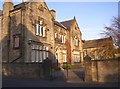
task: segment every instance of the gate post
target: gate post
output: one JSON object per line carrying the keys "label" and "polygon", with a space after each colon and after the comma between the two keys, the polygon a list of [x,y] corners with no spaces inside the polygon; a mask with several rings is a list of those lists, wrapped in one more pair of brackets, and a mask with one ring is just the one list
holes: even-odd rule
{"label": "gate post", "polygon": [[91,60],[91,56],[90,58],[87,54],[84,58],[85,70],[85,82],[91,82],[92,80],[92,74],[91,67],[92,63]]}

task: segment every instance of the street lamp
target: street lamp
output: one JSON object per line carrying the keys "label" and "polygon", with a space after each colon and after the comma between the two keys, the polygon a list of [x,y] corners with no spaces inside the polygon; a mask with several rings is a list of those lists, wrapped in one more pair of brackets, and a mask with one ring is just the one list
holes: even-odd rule
{"label": "street lamp", "polygon": [[67,76],[67,80],[68,78],[68,63],[66,61],[66,66]]}

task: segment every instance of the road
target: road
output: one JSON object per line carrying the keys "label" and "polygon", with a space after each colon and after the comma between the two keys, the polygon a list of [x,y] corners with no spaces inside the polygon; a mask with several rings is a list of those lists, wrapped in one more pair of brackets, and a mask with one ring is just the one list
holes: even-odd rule
{"label": "road", "polygon": [[[32,79],[28,79],[26,78],[22,79],[19,77],[20,78],[10,77],[4,77],[2,80],[2,87],[118,87],[118,83],[96,83],[94,82],[88,83],[84,81],[83,74],[81,75],[78,74],[81,73],[80,70],[69,70],[68,73],[69,73],[68,75],[68,79],[64,78],[66,77],[66,70],[63,70],[63,71],[59,73],[60,72],[55,73],[54,76],[58,75],[58,78],[57,78],[53,80],[48,80],[36,79],[38,80]],[[64,75],[65,77],[63,78],[62,76]]]}

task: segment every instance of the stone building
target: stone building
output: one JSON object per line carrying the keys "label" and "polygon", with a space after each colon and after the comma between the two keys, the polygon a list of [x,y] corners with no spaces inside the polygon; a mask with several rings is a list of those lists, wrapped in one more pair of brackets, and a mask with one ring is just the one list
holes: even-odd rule
{"label": "stone building", "polygon": [[50,59],[54,62],[56,63],[58,60],[58,63],[68,62],[69,60],[69,63],[82,62],[83,60],[82,40],[81,35],[82,37],[82,33],[81,33],[75,17],[71,20],[60,22],[56,21],[56,11],[54,10],[49,10],[49,9],[44,1],[42,2],[24,2],[14,6],[12,2],[12,1],[9,0],[9,2],[4,2],[3,8],[2,19],[2,30],[1,28],[2,36],[2,62],[23,62],[27,63],[36,62],[40,62],[40,63],[48,57]]}
{"label": "stone building", "polygon": [[91,60],[102,59],[112,58],[116,55],[114,55],[115,51],[115,46],[114,48],[112,37],[107,37],[109,38],[105,38],[92,40],[83,41],[83,44],[84,56],[88,55],[93,59]]}

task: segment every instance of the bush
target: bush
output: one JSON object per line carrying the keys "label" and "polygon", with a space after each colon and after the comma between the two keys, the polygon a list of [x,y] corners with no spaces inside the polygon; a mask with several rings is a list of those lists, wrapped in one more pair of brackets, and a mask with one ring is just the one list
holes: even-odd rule
{"label": "bush", "polygon": [[71,69],[71,65],[69,64],[63,64],[62,68],[65,69]]}

